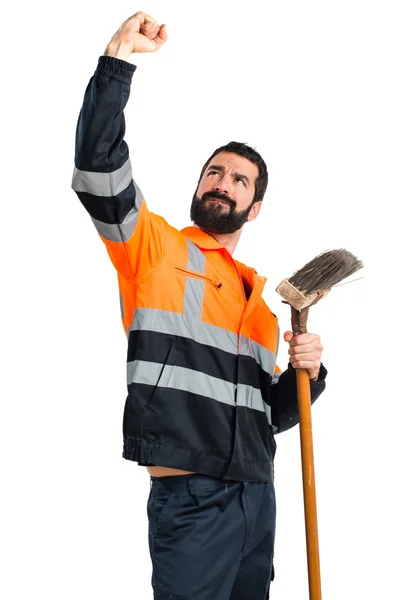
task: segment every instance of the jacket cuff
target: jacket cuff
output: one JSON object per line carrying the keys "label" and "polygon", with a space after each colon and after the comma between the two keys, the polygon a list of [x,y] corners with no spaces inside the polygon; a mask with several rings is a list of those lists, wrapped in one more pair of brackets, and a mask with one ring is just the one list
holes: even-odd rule
{"label": "jacket cuff", "polygon": [[324,381],[327,375],[327,370],[323,364],[321,363],[319,372],[318,377],[316,380],[311,380],[311,383],[317,383],[321,381]]}
{"label": "jacket cuff", "polygon": [[133,74],[137,67],[129,62],[113,57],[103,55],[99,57],[97,68],[95,72],[95,76],[107,76],[126,84],[130,85],[132,80]]}

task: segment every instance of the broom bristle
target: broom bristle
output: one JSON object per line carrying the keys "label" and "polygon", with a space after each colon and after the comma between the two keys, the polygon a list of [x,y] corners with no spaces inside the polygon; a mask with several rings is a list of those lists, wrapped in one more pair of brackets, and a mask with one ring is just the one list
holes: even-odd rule
{"label": "broom bristle", "polygon": [[327,290],[351,275],[364,266],[363,263],[347,250],[343,249],[337,249],[324,252],[317,256],[296,272],[289,278],[289,282],[299,290],[306,294],[310,294],[319,290]]}

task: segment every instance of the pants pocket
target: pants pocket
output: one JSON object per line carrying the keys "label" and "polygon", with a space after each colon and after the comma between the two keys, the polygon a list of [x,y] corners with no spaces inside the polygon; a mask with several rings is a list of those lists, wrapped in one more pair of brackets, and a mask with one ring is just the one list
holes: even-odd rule
{"label": "pants pocket", "polygon": [[148,520],[148,534],[150,554],[153,560],[154,555],[154,545],[159,525],[160,520],[172,496],[171,492],[164,492],[155,494],[152,489],[150,492],[147,508]]}

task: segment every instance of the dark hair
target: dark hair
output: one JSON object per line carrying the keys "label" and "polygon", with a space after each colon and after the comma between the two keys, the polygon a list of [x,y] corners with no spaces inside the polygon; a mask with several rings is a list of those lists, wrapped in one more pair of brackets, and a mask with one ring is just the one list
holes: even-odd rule
{"label": "dark hair", "polygon": [[215,150],[204,165],[200,174],[199,183],[208,165],[215,156],[221,152],[226,152],[236,154],[247,159],[258,167],[258,176],[255,182],[255,191],[253,203],[260,201],[262,201],[266,191],[268,183],[268,173],[266,164],[260,154],[254,149],[246,144],[233,141]]}

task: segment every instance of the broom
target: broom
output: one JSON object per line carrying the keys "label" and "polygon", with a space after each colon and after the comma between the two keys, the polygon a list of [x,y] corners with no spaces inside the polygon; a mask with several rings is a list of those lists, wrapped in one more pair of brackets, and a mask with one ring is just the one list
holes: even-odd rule
{"label": "broom", "polygon": [[[363,267],[363,263],[345,249],[325,251],[313,259],[289,278],[282,281],[278,286],[276,290],[291,307],[291,317],[292,329],[294,336],[307,332],[307,323],[309,308],[327,295],[331,288]],[[305,521],[309,588],[309,600],[321,600],[321,589],[315,484],[312,432],[310,382],[308,370],[304,369],[296,369],[297,392],[298,402],[302,468]]]}

